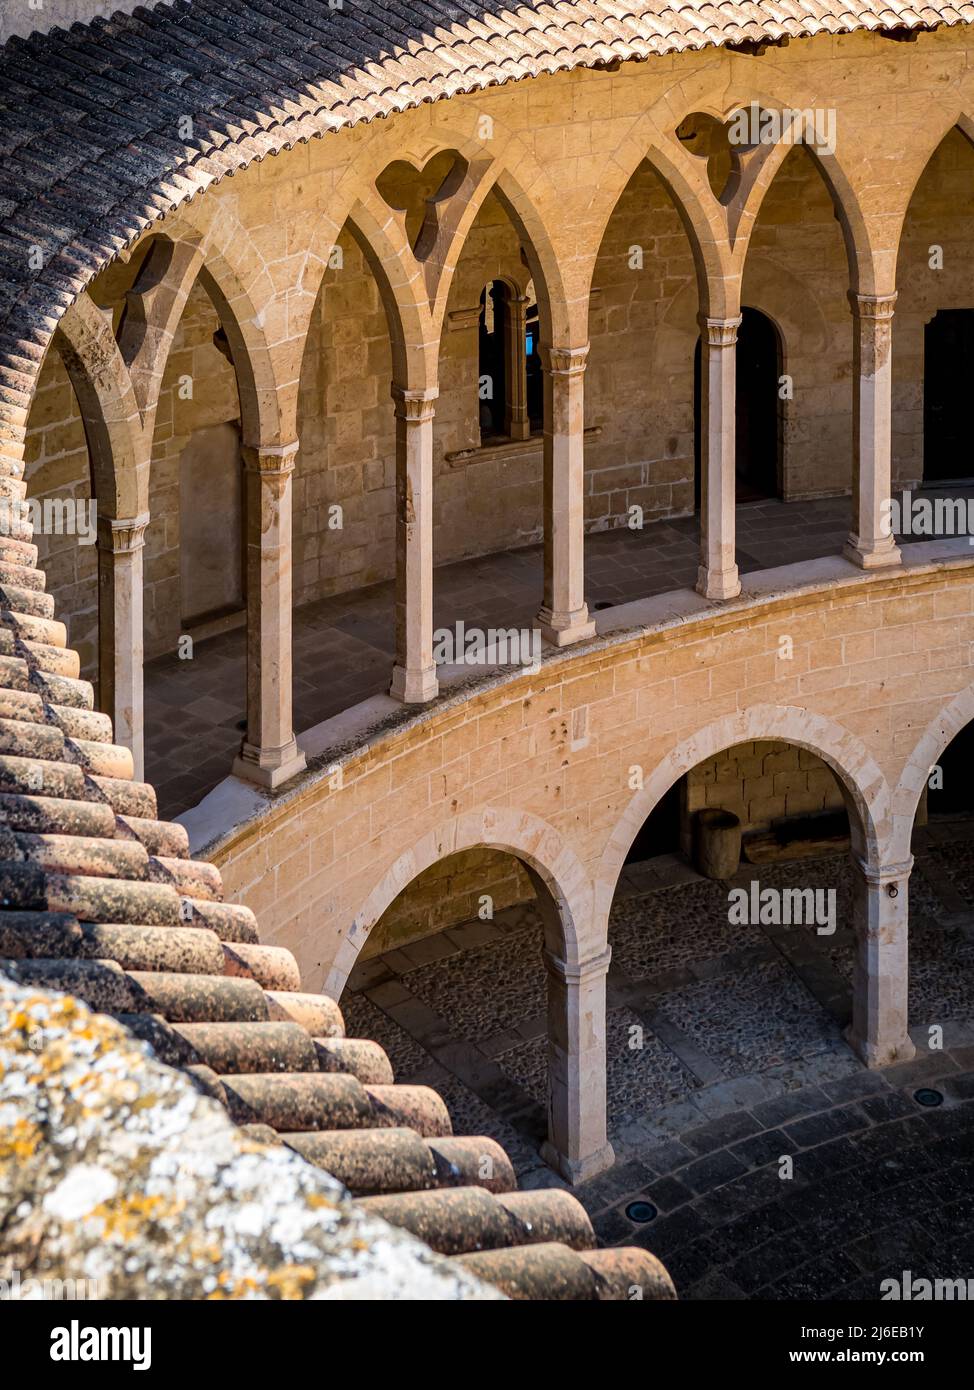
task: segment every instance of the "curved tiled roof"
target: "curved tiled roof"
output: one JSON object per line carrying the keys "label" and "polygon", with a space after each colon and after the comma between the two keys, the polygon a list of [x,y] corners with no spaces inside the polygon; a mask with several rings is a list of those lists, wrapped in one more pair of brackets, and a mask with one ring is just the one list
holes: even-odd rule
{"label": "curved tiled roof", "polygon": [[260,944],[252,911],[223,901],[220,873],[212,864],[191,860],[184,827],[159,821],[152,786],[134,781],[131,753],[113,744],[111,720],[93,709],[93,687],[79,678],[79,658],[67,645],[32,542],[0,536],[0,964],[23,985],[68,993],[123,1022],[165,1062],[184,1068],[255,1137],[283,1144],[336,1177],[378,1215],[420,1237],[438,1253],[463,1259],[476,1273],[515,1297],[625,1298],[636,1283],[652,1298],[672,1291],[659,1263],[643,1251],[593,1251],[594,1233],[582,1206],[563,1190],[517,1192],[510,1160],[491,1138],[456,1138],[443,1099],[426,1086],[396,1085],[386,1053],[374,1042],[346,1038],[340,1008],[328,997],[302,992],[297,966],[289,950]]}
{"label": "curved tiled roof", "polygon": [[[681,51],[868,30],[928,28],[974,21],[974,4],[909,4],[899,0],[723,0],[668,4],[661,0],[561,0],[508,5],[499,0],[347,0],[336,10],[321,0],[179,0],[28,38],[10,38],[0,52],[0,407],[26,408],[34,374],[59,317],[93,276],[144,229],[208,185],[258,159],[327,132],[464,92],[562,70],[609,65]],[[181,138],[180,122],[192,116],[193,135]]]}

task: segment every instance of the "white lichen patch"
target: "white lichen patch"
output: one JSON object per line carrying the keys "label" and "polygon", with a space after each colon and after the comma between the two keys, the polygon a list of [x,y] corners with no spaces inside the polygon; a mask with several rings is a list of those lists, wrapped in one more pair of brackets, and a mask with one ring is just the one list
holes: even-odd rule
{"label": "white lichen patch", "polygon": [[199,1092],[186,1074],[158,1063],[148,1048],[115,1022],[64,996],[22,987],[0,976],[0,1278],[97,1280],[100,1296],[111,1298],[493,1299],[501,1295],[409,1236],[362,1212],[337,1182],[283,1146],[260,1146],[238,1132],[217,1102]]}

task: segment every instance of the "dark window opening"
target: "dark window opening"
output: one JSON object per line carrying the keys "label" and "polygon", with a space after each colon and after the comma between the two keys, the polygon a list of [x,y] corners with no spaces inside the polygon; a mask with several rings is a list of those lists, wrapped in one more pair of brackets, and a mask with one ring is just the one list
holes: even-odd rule
{"label": "dark window opening", "polygon": [[682,847],[683,801],[685,789],[685,779],[680,778],[662,797],[639,830],[626,857],[625,864],[638,863],[661,855],[681,852]]}
{"label": "dark window opening", "polygon": [[924,329],[924,414],[923,419],[924,483],[964,480],[974,477],[974,466],[970,438],[969,399],[971,364],[974,359],[974,310],[970,309],[939,310]]}
{"label": "dark window opening", "polygon": [[507,290],[503,282],[493,281],[485,287],[480,300],[478,390],[479,400],[479,421],[482,441],[503,436],[507,433],[507,385],[506,338],[509,331]]}

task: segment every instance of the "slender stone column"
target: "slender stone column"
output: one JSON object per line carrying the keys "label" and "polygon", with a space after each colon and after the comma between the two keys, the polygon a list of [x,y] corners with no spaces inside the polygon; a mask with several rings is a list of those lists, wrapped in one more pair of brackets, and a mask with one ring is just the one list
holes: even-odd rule
{"label": "slender stone column", "polygon": [[609,947],[599,956],[572,967],[545,949],[543,954],[548,975],[549,1093],[548,1108],[548,1138],[541,1150],[543,1159],[570,1183],[579,1184],[612,1166],[615,1157],[606,1132],[606,977],[611,955]]}
{"label": "slender stone column", "polygon": [[545,640],[557,646],[566,646],[594,635],[595,623],[590,621],[584,594],[584,372],[589,349],[587,345],[576,348],[549,348],[542,350],[545,362],[544,485],[544,603],[537,617]]}
{"label": "slender stone column", "polygon": [[916,1052],[908,1032],[908,884],[913,861],[875,868],[852,856],[856,871],[854,910],[856,948],[852,1026],[847,1035],[849,1043],[868,1067],[877,1068],[912,1059]]}
{"label": "slender stone column", "polygon": [[392,386],[396,418],[397,479],[395,628],[396,632],[396,660],[389,694],[405,703],[420,704],[433,700],[439,692],[433,653],[433,485],[432,463],[434,404],[438,394],[435,388],[412,390]]}
{"label": "slender stone column", "polygon": [[892,324],[896,293],[880,296],[868,296],[850,292],[854,324],[853,387],[853,528],[844,550],[846,557],[865,569],[900,565],[902,556],[883,519],[883,503],[891,498],[892,480],[891,446]]}
{"label": "slender stone column", "polygon": [[505,431],[512,440],[524,440],[530,437],[531,430],[527,397],[527,366],[525,350],[528,298],[511,293],[506,302],[507,317],[505,351],[507,358],[506,382],[507,388]]}
{"label": "slender stone column", "polygon": [[292,727],[292,510],[291,483],[298,443],[272,447],[244,447],[247,596],[247,733],[232,769],[235,776],[269,787],[277,787],[305,768],[305,756],[298,748]]}
{"label": "slender stone column", "polygon": [[736,380],[736,345],[741,316],[727,319],[714,319],[702,314],[697,317],[701,328],[701,390],[700,449],[701,487],[701,561],[698,573],[697,589],[705,598],[721,600],[738,596],[741,587],[736,559],[735,474]]}
{"label": "slender stone column", "polygon": [[135,779],[142,780],[144,776],[144,719],[143,674],[144,640],[143,615],[143,555],[145,531],[149,521],[148,512],[134,517],[114,519],[99,517],[97,533],[99,614],[99,703],[101,709],[112,717],[115,741],[130,750],[133,756]]}

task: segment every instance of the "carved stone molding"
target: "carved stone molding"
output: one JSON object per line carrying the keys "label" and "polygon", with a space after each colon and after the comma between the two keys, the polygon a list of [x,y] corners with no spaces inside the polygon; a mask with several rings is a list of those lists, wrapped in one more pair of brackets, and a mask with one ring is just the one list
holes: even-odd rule
{"label": "carved stone molding", "polygon": [[128,554],[143,548],[145,541],[145,532],[150,520],[150,513],[143,513],[131,518],[99,518],[98,535],[99,548],[117,554]]}
{"label": "carved stone molding", "polygon": [[701,313],[697,318],[702,332],[706,332],[708,346],[717,348],[733,346],[737,341],[738,330],[742,321],[741,315],[726,319],[712,318]]}
{"label": "carved stone molding", "polygon": [[249,472],[260,474],[262,477],[285,476],[293,472],[295,467],[295,460],[299,447],[298,440],[284,445],[256,447],[243,445],[241,452],[245,468]]}
{"label": "carved stone molding", "polygon": [[883,321],[887,321],[892,319],[897,298],[897,292],[880,296],[862,295],[850,290],[849,297],[854,315],[860,319],[869,319]]}
{"label": "carved stone molding", "polygon": [[580,376],[585,370],[589,348],[589,344],[574,348],[552,347],[542,347],[542,355],[545,369],[551,376]]}
{"label": "carved stone molding", "polygon": [[434,419],[438,388],[406,389],[393,385],[391,391],[395,406],[396,416],[410,424],[423,423]]}

